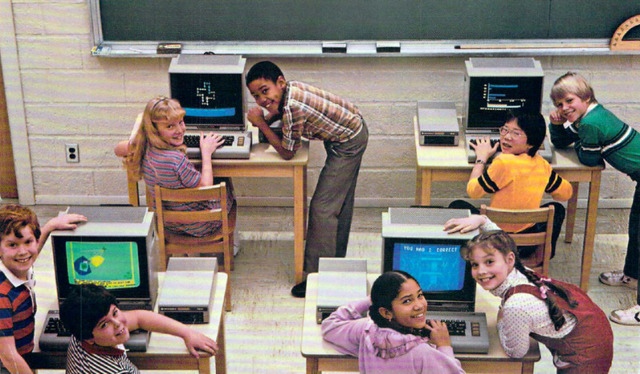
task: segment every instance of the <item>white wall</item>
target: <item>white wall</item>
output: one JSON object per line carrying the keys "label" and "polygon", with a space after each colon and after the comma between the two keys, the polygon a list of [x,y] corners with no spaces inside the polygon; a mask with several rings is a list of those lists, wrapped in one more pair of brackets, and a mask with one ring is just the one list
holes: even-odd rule
{"label": "white wall", "polygon": [[[11,18],[0,23],[8,34],[0,39],[0,49],[8,95],[10,123],[16,142],[25,144],[15,149],[21,203],[58,204],[126,203],[127,195],[125,174],[112,150],[116,142],[127,137],[136,115],[152,96],[169,93],[167,74],[169,58],[92,58],[89,11],[83,0],[0,0],[0,18]],[[361,108],[370,129],[370,142],[362,166],[357,194],[357,204],[383,206],[412,204],[415,192],[415,154],[413,149],[412,124],[416,100],[455,101],[461,109],[463,92],[464,57],[387,57],[383,58],[276,58],[272,60],[282,67],[287,79],[303,81],[323,88],[349,99]],[[552,81],[568,70],[579,71],[593,83],[598,100],[635,128],[640,130],[640,55],[614,56],[533,56],[541,61],[545,74],[545,115],[551,109],[548,94]],[[291,204],[292,188],[289,180],[234,180],[242,204]],[[600,206],[629,206],[633,185],[627,176],[607,169],[603,175]],[[465,197],[463,184],[436,184],[433,193],[434,203],[445,203],[452,199]],[[311,194],[324,158],[322,144],[313,143],[308,182]],[[79,143],[80,163],[65,163],[64,143]],[[247,68],[259,60],[248,58]],[[17,66],[10,64],[12,56],[16,56]],[[581,189],[581,200],[586,196],[586,189]]]}

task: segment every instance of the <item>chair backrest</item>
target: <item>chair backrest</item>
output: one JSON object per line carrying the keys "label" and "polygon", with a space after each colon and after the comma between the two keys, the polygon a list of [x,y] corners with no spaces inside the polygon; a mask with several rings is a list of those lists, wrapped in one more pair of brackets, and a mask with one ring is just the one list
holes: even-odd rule
{"label": "chair backrest", "polygon": [[[158,238],[161,249],[160,255],[162,264],[166,264],[165,239],[167,234],[165,230],[164,225],[169,222],[171,223],[186,224],[211,221],[222,221],[221,235],[229,235],[229,220],[227,206],[227,193],[225,181],[219,184],[206,187],[175,189],[162,188],[157,185],[154,187]],[[177,211],[164,209],[164,202],[177,202],[184,203],[204,201],[215,200],[220,202],[218,209],[206,209],[194,211]]]}
{"label": "chair backrest", "polygon": [[486,215],[490,220],[499,225],[501,223],[546,223],[546,229],[544,232],[534,233],[508,233],[513,239],[517,246],[537,246],[536,251],[530,256],[526,258],[521,258],[522,263],[548,277],[549,269],[549,265],[552,249],[551,240],[553,227],[554,207],[550,206],[527,210],[511,210],[492,208],[482,204],[480,210],[480,214]]}

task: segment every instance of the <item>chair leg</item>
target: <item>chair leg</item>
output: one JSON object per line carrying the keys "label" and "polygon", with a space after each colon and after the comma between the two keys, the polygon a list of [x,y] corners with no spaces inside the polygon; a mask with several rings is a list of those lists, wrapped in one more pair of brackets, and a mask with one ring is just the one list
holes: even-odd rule
{"label": "chair leg", "polygon": [[230,243],[230,236],[227,241],[224,245],[224,263],[225,271],[228,275],[227,290],[225,299],[226,311],[231,311],[231,289],[229,285],[231,281],[230,272],[231,274],[232,262],[233,256],[232,243]]}
{"label": "chair leg", "polygon": [[230,257],[230,266],[229,268],[232,272],[234,269],[234,253],[235,249],[234,244],[234,233],[232,232],[229,236],[229,243],[231,256]]}
{"label": "chair leg", "polygon": [[[229,312],[232,310],[231,297],[231,293],[230,280],[231,282],[230,276],[228,276],[227,281],[225,296],[225,302],[224,300],[225,306],[225,311]],[[227,274],[229,275],[228,271]]]}

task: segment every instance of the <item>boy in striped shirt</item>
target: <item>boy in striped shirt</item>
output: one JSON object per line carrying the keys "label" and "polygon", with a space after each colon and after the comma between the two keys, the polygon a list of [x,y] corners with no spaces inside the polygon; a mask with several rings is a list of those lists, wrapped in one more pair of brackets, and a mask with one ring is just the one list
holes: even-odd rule
{"label": "boy in striped shirt", "polygon": [[50,232],[56,229],[72,229],[76,228],[76,223],[86,221],[86,217],[75,214],[67,214],[59,216],[47,222],[41,230],[36,216],[30,209],[14,204],[0,206],[0,373],[32,373],[23,356],[31,352],[34,346],[34,317],[36,310],[36,303],[32,288],[35,284],[32,267]]}
{"label": "boy in striped shirt", "polygon": [[73,287],[68,297],[61,306],[60,314],[62,322],[72,335],[67,354],[67,362],[66,373],[73,374],[139,374],[138,368],[128,359],[123,345],[129,340],[130,332],[138,329],[169,334],[183,338],[185,344],[190,354],[198,359],[201,353],[215,355],[218,349],[216,342],[212,339],[171,318],[146,310],[137,310],[123,311],[119,309],[116,298],[103,287],[92,284],[84,284]]}

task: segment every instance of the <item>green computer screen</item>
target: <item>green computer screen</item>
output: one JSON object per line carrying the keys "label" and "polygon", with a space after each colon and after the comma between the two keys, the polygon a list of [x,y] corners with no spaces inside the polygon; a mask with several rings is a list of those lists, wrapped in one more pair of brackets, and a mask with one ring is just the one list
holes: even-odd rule
{"label": "green computer screen", "polygon": [[91,283],[101,285],[110,290],[133,288],[140,286],[140,276],[138,256],[138,245],[134,242],[80,242],[68,241],[66,245],[66,253],[69,285],[74,285],[86,283]]}

